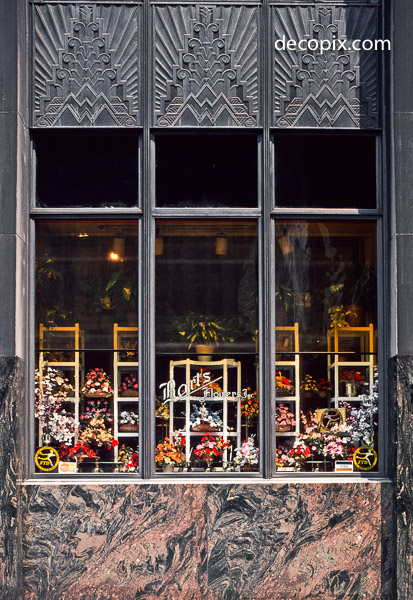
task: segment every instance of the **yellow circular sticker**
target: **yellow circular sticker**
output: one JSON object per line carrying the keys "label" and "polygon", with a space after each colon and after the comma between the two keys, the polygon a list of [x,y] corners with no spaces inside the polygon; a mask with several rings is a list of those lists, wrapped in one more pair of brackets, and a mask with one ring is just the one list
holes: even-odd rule
{"label": "yellow circular sticker", "polygon": [[358,448],[354,453],[353,457],[353,461],[355,465],[358,469],[367,471],[372,469],[376,465],[378,457],[376,451],[372,448],[367,446],[363,446]]}
{"label": "yellow circular sticker", "polygon": [[35,463],[38,468],[43,471],[50,471],[57,467],[59,460],[59,455],[57,451],[53,448],[48,446],[44,446],[37,451],[35,455]]}

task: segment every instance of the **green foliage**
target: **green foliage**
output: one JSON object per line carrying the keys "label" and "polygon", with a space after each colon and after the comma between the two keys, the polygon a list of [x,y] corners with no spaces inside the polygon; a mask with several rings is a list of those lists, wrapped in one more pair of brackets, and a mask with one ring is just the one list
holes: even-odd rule
{"label": "green foliage", "polygon": [[208,315],[203,315],[188,311],[184,316],[174,316],[166,330],[173,338],[180,340],[184,339],[189,342],[188,349],[197,344],[202,344],[216,346],[221,342],[234,342],[232,327],[233,319],[221,319]]}

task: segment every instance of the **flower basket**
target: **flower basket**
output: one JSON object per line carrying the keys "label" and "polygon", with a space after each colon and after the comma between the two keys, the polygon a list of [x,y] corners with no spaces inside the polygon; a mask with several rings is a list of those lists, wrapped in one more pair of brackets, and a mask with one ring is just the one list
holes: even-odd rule
{"label": "flower basket", "polygon": [[138,397],[139,395],[139,390],[129,389],[127,390],[123,390],[120,394],[121,397]]}
{"label": "flower basket", "polygon": [[214,427],[207,423],[201,423],[192,427],[191,430],[195,432],[213,432],[217,431],[217,427]]}
{"label": "flower basket", "polygon": [[290,432],[291,430],[291,425],[279,426],[281,425],[276,425],[276,432]]}
{"label": "flower basket", "polygon": [[118,429],[120,433],[121,432],[125,433],[130,432],[138,432],[139,430],[139,424],[137,423],[133,424],[129,423],[125,423],[127,424],[120,425]]}
{"label": "flower basket", "polygon": [[84,395],[84,397],[89,398],[109,398],[111,395],[111,393],[103,392],[85,392]]}

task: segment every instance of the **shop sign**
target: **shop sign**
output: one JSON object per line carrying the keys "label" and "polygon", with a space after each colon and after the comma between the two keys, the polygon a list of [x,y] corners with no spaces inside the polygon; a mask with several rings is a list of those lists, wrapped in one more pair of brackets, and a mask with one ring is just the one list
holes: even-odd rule
{"label": "shop sign", "polygon": [[59,455],[56,449],[49,446],[44,446],[37,451],[35,455],[35,463],[38,468],[43,471],[51,471],[56,468],[59,462]]}
{"label": "shop sign", "polygon": [[352,461],[344,460],[336,460],[335,463],[335,471],[336,473],[340,473],[353,472],[353,463]]}
{"label": "shop sign", "polygon": [[377,455],[376,451],[372,448],[367,446],[362,446],[357,449],[354,453],[353,458],[354,463],[357,468],[365,471],[370,470],[376,465],[377,461]]}
{"label": "shop sign", "polygon": [[[195,398],[196,391],[197,397],[199,400],[199,393],[203,391],[203,398],[210,400],[223,400],[227,398],[232,398],[247,399],[247,390],[246,388],[239,392],[228,392],[214,390],[214,384],[222,380],[222,376],[212,379],[211,371],[203,371],[202,374],[198,373],[190,380],[189,385],[185,383],[176,388],[176,383],[174,379],[171,379],[167,382],[162,383],[159,387],[162,391],[162,401],[164,405],[170,402],[184,401],[189,398]],[[202,384],[200,379],[202,376]]]}

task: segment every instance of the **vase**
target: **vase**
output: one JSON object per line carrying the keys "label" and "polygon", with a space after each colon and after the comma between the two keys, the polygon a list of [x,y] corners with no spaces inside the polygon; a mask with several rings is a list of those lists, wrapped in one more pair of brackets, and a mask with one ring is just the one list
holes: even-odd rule
{"label": "vase", "polygon": [[358,395],[357,392],[357,386],[355,382],[346,382],[345,385],[345,393],[346,397],[355,397]]}
{"label": "vase", "polygon": [[162,466],[162,471],[166,473],[170,473],[174,471],[174,465],[170,464],[167,464]]}

